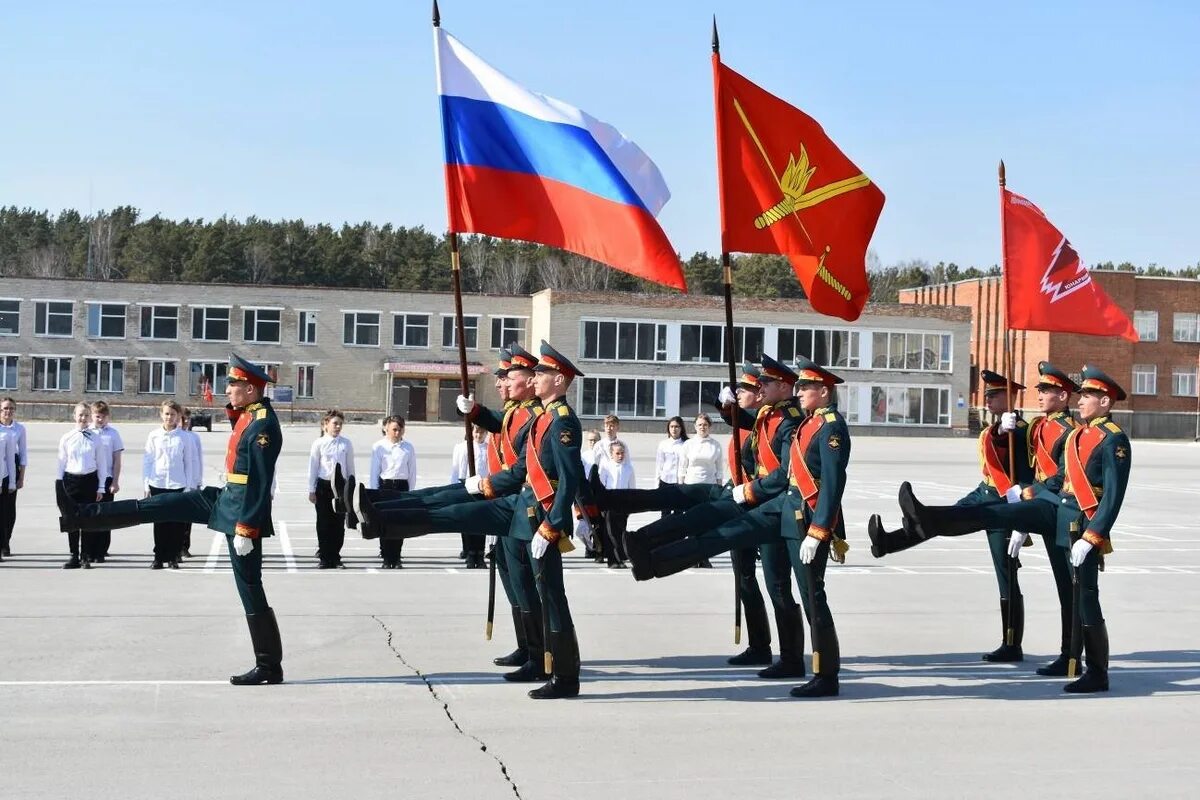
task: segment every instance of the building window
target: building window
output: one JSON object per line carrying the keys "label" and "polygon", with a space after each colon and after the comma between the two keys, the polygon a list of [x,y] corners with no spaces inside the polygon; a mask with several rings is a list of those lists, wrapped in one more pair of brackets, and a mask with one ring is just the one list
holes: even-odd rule
{"label": "building window", "polygon": [[[479,317],[475,315],[464,315],[463,320],[465,344],[467,349],[477,349],[478,343],[478,335]],[[442,316],[442,348],[457,348],[457,328],[455,316]]]}
{"label": "building window", "polygon": [[393,347],[416,347],[425,348],[429,346],[429,314],[393,314]]}
{"label": "building window", "polygon": [[7,390],[16,390],[18,377],[18,356],[14,355],[5,355],[0,357],[0,389]]}
{"label": "building window", "polygon": [[33,359],[33,389],[44,391],[71,391],[71,358],[59,356],[35,357]]}
{"label": "building window", "polygon": [[139,373],[138,392],[144,394],[175,394],[176,362],[168,360],[138,360]]}
{"label": "building window", "polygon": [[719,363],[723,362],[723,326],[717,325],[683,324],[680,330],[680,360],[684,362],[696,362]]}
{"label": "building window", "polygon": [[870,385],[871,399],[870,420],[872,424],[921,425],[933,425],[948,426],[950,421],[949,389],[944,387],[919,387],[888,385]]}
{"label": "building window", "polygon": [[175,306],[141,306],[141,338],[159,340],[178,340],[178,316],[179,308]]}
{"label": "building window", "polygon": [[277,309],[247,308],[244,312],[244,322],[243,335],[244,341],[248,343],[271,344],[279,344],[281,340],[281,310]]}
{"label": "building window", "polygon": [[527,318],[521,317],[491,317],[491,348],[498,349],[513,343],[524,345]]}
{"label": "building window", "polygon": [[0,335],[14,336],[19,335],[20,321],[20,304],[19,300],[11,299],[0,300]]}
{"label": "building window", "polygon": [[1133,394],[1138,395],[1156,395],[1157,365],[1135,364],[1133,367]]}
{"label": "building window", "polygon": [[73,336],[73,303],[69,301],[35,301],[35,336],[69,337]]}
{"label": "building window", "polygon": [[[714,406],[723,384],[719,381],[705,380],[692,380],[684,379],[679,381],[679,414],[687,421],[700,413],[707,413],[711,415],[715,411]],[[713,421],[719,421],[718,417]]]}
{"label": "building window", "polygon": [[[845,419],[848,424],[859,424],[861,420],[859,406],[860,386],[851,384],[841,384],[836,387],[837,393],[837,404]],[[950,423],[947,417],[946,424]]]}
{"label": "building window", "polygon": [[666,325],[650,323],[584,320],[582,324],[583,331],[582,354],[583,359],[634,361],[665,361],[667,357],[666,346]]}
{"label": "building window", "polygon": [[1198,318],[1200,316],[1195,313],[1174,313],[1173,336],[1174,341],[1181,342],[1195,342],[1200,341],[1200,331],[1198,331]]}
{"label": "building window", "polygon": [[860,332],[834,329],[781,329],[778,334],[778,359],[787,364],[802,356],[809,358],[821,366],[848,368],[857,368],[861,366],[860,351]]}
{"label": "building window", "polygon": [[364,346],[379,347],[380,313],[374,312],[353,311],[355,312],[344,312],[344,328],[343,341],[346,346]]}
{"label": "building window", "polygon": [[126,304],[87,303],[87,336],[91,338],[112,339],[123,339],[126,335]]}
{"label": "building window", "polygon": [[85,391],[101,393],[121,393],[123,389],[123,367],[124,363],[122,359],[86,358],[85,363]]}
{"label": "building window", "polygon": [[312,345],[317,343],[317,311],[298,311],[298,343]]}
{"label": "building window", "polygon": [[191,396],[204,397],[204,385],[210,387],[213,394],[218,396],[224,394],[227,378],[227,362],[223,361],[205,362],[193,361],[189,363],[189,375],[188,394]]}
{"label": "building window", "polygon": [[630,378],[585,378],[582,383],[580,408],[582,416],[597,417],[612,413],[622,417],[663,418],[667,417],[665,405],[665,381],[661,380]]}
{"label": "building window", "polygon": [[1176,396],[1194,397],[1197,396],[1197,368],[1193,366],[1188,368],[1174,368],[1172,372],[1172,394]]}
{"label": "building window", "polygon": [[1158,341],[1158,311],[1148,311],[1134,310],[1134,325],[1140,340],[1147,342]]}
{"label": "building window", "polygon": [[192,339],[198,341],[205,341],[226,342],[230,340],[230,328],[231,312],[230,308],[205,307],[193,308],[192,315]]}
{"label": "building window", "polygon": [[[952,334],[936,333],[873,331],[871,361],[873,368],[893,370],[947,372],[951,370]],[[853,358],[857,361],[857,346],[852,343]]]}
{"label": "building window", "polygon": [[296,397],[300,398],[311,399],[314,397],[315,373],[315,365],[297,365]]}

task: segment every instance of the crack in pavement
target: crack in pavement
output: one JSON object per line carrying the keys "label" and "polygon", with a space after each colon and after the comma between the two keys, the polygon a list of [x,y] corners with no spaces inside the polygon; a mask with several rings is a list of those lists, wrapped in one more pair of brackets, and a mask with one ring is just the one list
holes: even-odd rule
{"label": "crack in pavement", "polygon": [[422,680],[434,701],[441,705],[443,712],[456,731],[461,735],[471,739],[479,745],[480,751],[488,754],[498,765],[502,776],[507,783],[518,800],[523,800],[519,789],[509,773],[508,767],[502,759],[494,753],[489,751],[487,744],[477,736],[464,730],[451,712],[448,702],[444,701],[426,675],[419,669],[407,661],[400,651],[393,645],[394,633],[377,615],[370,615],[375,620],[387,634],[386,644],[400,662]]}

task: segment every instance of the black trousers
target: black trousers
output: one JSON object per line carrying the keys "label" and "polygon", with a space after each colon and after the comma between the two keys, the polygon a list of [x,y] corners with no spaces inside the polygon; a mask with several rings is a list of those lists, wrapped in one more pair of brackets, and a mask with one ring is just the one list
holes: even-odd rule
{"label": "black trousers", "polygon": [[11,539],[16,517],[16,491],[6,491],[11,486],[15,486],[16,480],[15,475],[11,475],[3,481],[3,491],[0,491],[0,546],[7,547]]}
{"label": "black trousers", "polygon": [[604,513],[604,526],[606,538],[604,546],[604,554],[607,564],[612,565],[627,560],[623,539],[628,523],[628,514],[616,511],[609,511]]}
{"label": "black trousers", "polygon": [[[175,521],[161,521],[153,523],[153,538],[154,544],[153,553],[155,561],[168,562],[177,561],[182,545],[182,535],[187,523]],[[182,488],[172,489],[149,486],[149,492],[151,497],[164,494],[172,494],[184,492]],[[107,498],[111,501],[111,495]]]}
{"label": "black trousers", "polygon": [[[390,539],[380,538],[379,553],[384,563],[396,563],[401,560],[403,539]],[[381,478],[379,482],[379,490],[405,492],[409,491],[409,481],[405,479],[387,479]]]}
{"label": "black trousers", "polygon": [[331,481],[318,478],[315,491],[316,527],[318,543],[318,557],[322,564],[337,565],[341,563],[341,550],[344,544],[345,532],[344,514],[338,513],[335,507],[335,498]]}
{"label": "black trousers", "polygon": [[[90,558],[103,557],[107,557],[109,549],[111,545],[111,531],[94,531],[91,536],[91,549],[88,554]],[[113,502],[114,496],[110,490],[111,488],[112,478],[110,477],[105,484],[101,502]]]}
{"label": "black trousers", "polygon": [[[64,473],[63,480],[64,489],[70,498],[77,503],[95,503],[99,488],[98,472],[92,472],[85,474]],[[77,558],[81,556],[81,536],[82,538],[82,555],[89,558],[94,549],[93,541],[94,533],[90,531],[82,532],[78,530],[68,531],[68,543],[71,555]]]}

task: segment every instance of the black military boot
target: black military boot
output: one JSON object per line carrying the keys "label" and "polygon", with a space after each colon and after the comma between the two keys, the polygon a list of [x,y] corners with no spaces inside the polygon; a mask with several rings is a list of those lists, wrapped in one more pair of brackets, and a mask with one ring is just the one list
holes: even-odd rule
{"label": "black military boot", "polygon": [[958,536],[985,529],[985,524],[980,513],[980,507],[966,506],[925,506],[914,496],[910,482],[905,481],[901,484],[898,494],[899,503],[904,516],[904,528],[921,541],[937,536]]}
{"label": "black military boot", "polygon": [[773,661],[772,652],[769,647],[763,648],[748,647],[740,653],[727,659],[727,663],[732,666],[748,666],[771,665]]}
{"label": "black military boot", "polygon": [[839,695],[840,648],[835,627],[831,624],[819,629],[814,636],[814,651],[813,664],[814,678],[801,686],[791,689],[790,696],[798,698],[815,698]]}
{"label": "black military boot", "polygon": [[354,509],[354,495],[356,484],[355,477],[352,475],[347,478],[343,476],[341,464],[335,464],[333,487],[335,498],[335,512],[343,514],[345,527],[349,529],[358,529],[359,519]]}
{"label": "black military boot", "polygon": [[1056,659],[1048,664],[1036,670],[1037,674],[1049,677],[1066,677],[1068,670],[1072,620],[1070,608],[1061,611],[1061,621],[1062,627],[1060,653]]}
{"label": "black military boot", "polygon": [[545,669],[545,648],[541,611],[532,612],[520,612],[526,647],[526,653],[518,669],[503,675],[504,680],[511,682],[536,682],[545,681],[549,676]]}
{"label": "black military boot", "polygon": [[775,612],[776,622],[779,638],[780,660],[757,673],[758,677],[765,679],[798,678],[806,675],[804,656],[805,647],[804,618],[798,606],[788,610]]}
{"label": "black military boot", "polygon": [[1082,625],[1082,636],[1086,658],[1086,670],[1080,678],[1064,686],[1064,691],[1071,693],[1095,693],[1109,690],[1108,672],[1109,654],[1109,643],[1106,624],[1102,622],[1097,625]]}
{"label": "black military boot", "polygon": [[897,530],[889,531],[884,528],[880,515],[876,514],[870,516],[867,528],[871,544],[871,553],[875,558],[879,558],[908,549],[920,543],[924,540],[904,526]]}
{"label": "black military boot", "polygon": [[256,661],[255,666],[247,672],[229,677],[232,685],[242,685],[279,684],[283,681],[281,639],[273,609],[268,608],[264,612],[246,615]]}
{"label": "black military boot", "polygon": [[[983,655],[981,660],[994,663],[1010,663],[1023,661],[1023,651],[1022,647],[1024,624],[1024,612],[1023,595],[1017,594],[1011,600],[1002,598],[1000,602],[1002,630],[1002,642],[1000,646],[991,652]],[[1008,642],[1009,613],[1011,613],[1012,642]]]}
{"label": "black military boot", "polygon": [[529,696],[534,699],[555,699],[576,697],[580,690],[579,678],[580,668],[580,659],[575,631],[573,628],[567,631],[550,634],[553,659],[553,673],[551,679],[542,686],[529,692]]}
{"label": "black military boot", "polygon": [[609,491],[604,485],[599,475],[599,469],[598,465],[594,464],[590,467],[588,474],[588,481],[592,496],[592,502],[600,512],[609,511],[608,500]]}
{"label": "black military boot", "polygon": [[510,654],[493,659],[493,663],[498,666],[511,667],[519,667],[527,661],[528,650],[522,613],[518,607],[512,607],[511,611],[517,643],[516,649]]}

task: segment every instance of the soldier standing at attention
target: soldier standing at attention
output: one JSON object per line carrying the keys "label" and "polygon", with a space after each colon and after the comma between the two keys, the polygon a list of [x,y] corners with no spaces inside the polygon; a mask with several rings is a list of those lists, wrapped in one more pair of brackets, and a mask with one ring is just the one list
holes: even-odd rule
{"label": "soldier standing at attention", "polygon": [[17,438],[17,453],[14,464],[10,471],[8,491],[0,493],[0,556],[7,557],[11,555],[10,543],[15,524],[17,491],[23,488],[24,475],[27,465],[27,440],[25,426],[15,419],[16,402],[12,397],[0,398],[0,428]]}
{"label": "soldier standing at attention", "polygon": [[254,668],[229,680],[235,685],[279,684],[283,681],[281,641],[275,615],[266,598],[262,583],[262,540],[273,534],[271,491],[282,440],[278,419],[263,390],[271,378],[261,369],[234,353],[231,357],[225,394],[228,400],[233,431],[229,441],[224,465],[226,480],[224,488],[206,487],[202,490],[158,495],[147,499],[79,504],[68,496],[60,482],[55,489],[60,516],[61,531],[117,529],[161,521],[198,522],[226,534],[233,574],[247,619],[256,660]]}

